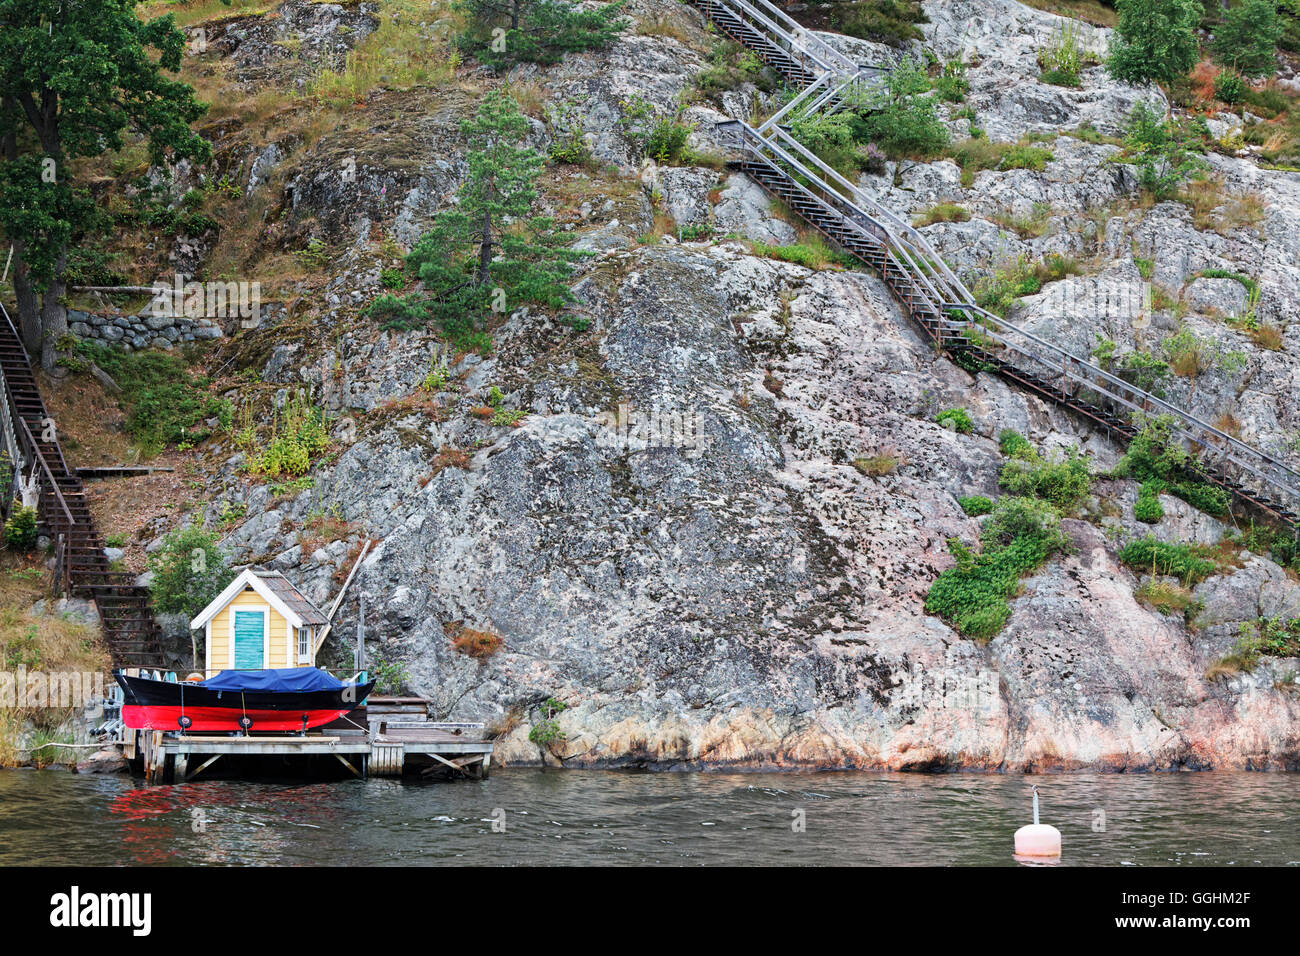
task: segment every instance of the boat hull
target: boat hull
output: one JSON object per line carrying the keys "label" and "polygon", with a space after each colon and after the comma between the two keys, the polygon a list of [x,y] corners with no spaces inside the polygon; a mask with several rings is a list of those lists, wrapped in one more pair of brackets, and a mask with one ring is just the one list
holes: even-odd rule
{"label": "boat hull", "polygon": [[372,690],[374,682],[346,685],[336,690],[294,691],[218,691],[192,683],[165,682],[117,673],[116,677],[124,692],[122,719],[127,728],[166,731],[203,732],[224,731],[229,732],[252,731],[290,732],[308,729],[328,723],[354,710]]}

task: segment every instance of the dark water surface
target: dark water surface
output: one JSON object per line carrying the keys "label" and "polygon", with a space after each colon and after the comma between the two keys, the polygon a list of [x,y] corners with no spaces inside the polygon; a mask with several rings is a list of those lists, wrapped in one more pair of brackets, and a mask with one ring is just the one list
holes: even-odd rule
{"label": "dark water surface", "polygon": [[[101,865],[164,864],[668,864],[672,865],[1011,864],[1012,833],[1031,818],[1030,784],[1040,786],[1044,820],[1063,832],[1063,865],[1300,865],[1300,776],[1287,774],[1019,775],[907,775],[856,773],[759,774],[568,772],[499,769],[486,781],[427,783],[375,779],[322,783],[212,781],[150,788],[126,776],[75,775],[60,771],[0,771],[0,866],[35,864]],[[505,833],[493,832],[494,814],[505,821]],[[805,832],[795,832],[796,811],[802,811]]]}

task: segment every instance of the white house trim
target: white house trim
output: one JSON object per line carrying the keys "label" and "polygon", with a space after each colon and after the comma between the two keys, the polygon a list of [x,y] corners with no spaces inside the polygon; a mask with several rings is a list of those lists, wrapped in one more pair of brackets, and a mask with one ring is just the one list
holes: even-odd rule
{"label": "white house trim", "polygon": [[278,597],[251,568],[242,572],[205,608],[190,622],[191,630],[204,627],[231,601],[247,587],[250,587],[294,627],[302,627],[306,622]]}
{"label": "white house trim", "polygon": [[228,664],[229,669],[235,669],[235,612],[260,613],[263,619],[263,655],[262,668],[269,668],[270,656],[270,638],[269,633],[270,613],[270,607],[266,605],[259,606],[240,606],[232,607],[228,618],[229,624],[229,643]]}

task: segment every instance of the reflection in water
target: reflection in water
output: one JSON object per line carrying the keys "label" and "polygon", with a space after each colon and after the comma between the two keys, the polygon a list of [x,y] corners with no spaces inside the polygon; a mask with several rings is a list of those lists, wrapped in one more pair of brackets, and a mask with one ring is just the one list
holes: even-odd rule
{"label": "reflection in water", "polygon": [[[837,773],[703,774],[499,770],[486,782],[424,783],[384,780],[289,783],[222,781],[147,787],[130,778],[33,771],[0,772],[0,865],[355,864],[995,864],[1012,865],[1012,833],[1031,818],[1030,784],[1040,785],[1044,821],[1061,829],[1064,842],[1062,865],[1300,865],[1300,831],[1288,822],[1300,792],[1300,779],[1290,774],[1200,774],[1012,776]],[[504,819],[507,832],[493,832],[493,819]]]}

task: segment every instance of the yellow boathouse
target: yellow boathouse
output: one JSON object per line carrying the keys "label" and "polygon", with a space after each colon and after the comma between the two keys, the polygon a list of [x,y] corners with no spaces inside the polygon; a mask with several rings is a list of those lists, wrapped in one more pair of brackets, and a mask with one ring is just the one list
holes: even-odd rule
{"label": "yellow boathouse", "polygon": [[191,630],[203,629],[205,637],[204,671],[210,676],[220,670],[280,668],[314,666],[318,638],[328,623],[327,616],[279,572],[248,569],[240,574],[205,608],[190,622]]}

